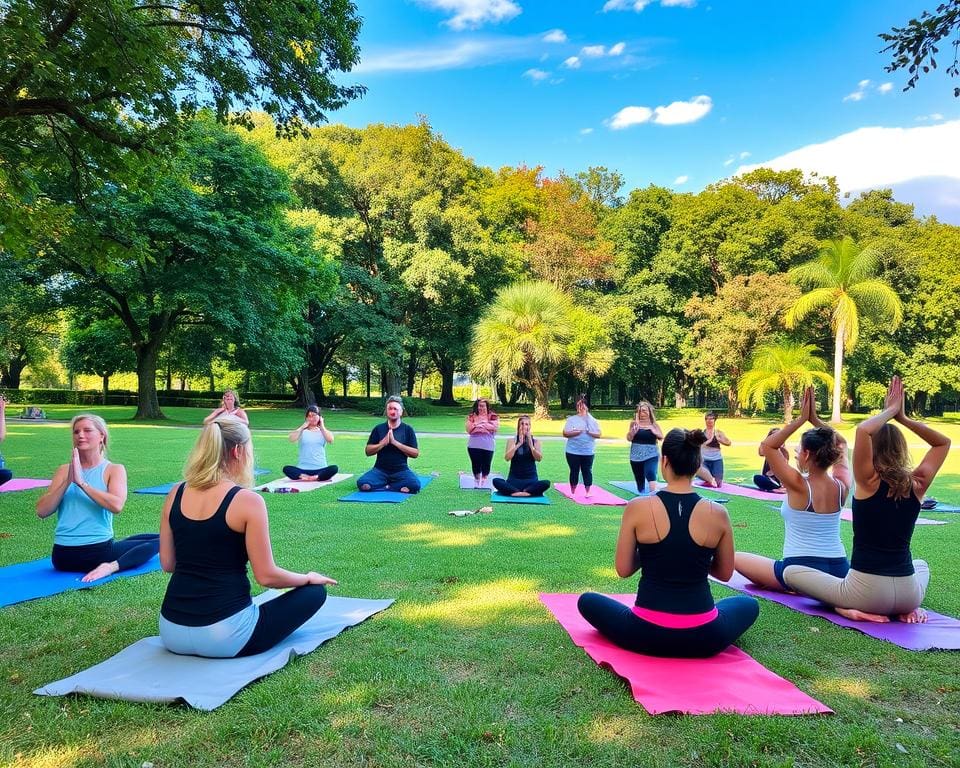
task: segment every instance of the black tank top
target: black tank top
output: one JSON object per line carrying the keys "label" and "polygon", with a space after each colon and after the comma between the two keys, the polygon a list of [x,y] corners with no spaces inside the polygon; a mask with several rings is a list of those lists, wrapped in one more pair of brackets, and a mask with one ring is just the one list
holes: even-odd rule
{"label": "black tank top", "polygon": [[510,463],[510,469],[508,475],[508,480],[538,480],[538,475],[535,460],[529,447],[524,442],[516,448]]}
{"label": "black tank top", "polygon": [[851,568],[864,573],[885,576],[908,576],[914,574],[910,543],[915,524],[919,514],[920,502],[912,491],[908,497],[897,499],[888,497],[889,485],[881,480],[877,491],[867,499],[854,498],[852,503],[853,525],[853,545],[851,559]]}
{"label": "black tank top", "polygon": [[173,535],[176,564],[161,607],[161,613],[164,618],[177,624],[194,627],[212,624],[233,615],[251,604],[250,587],[246,567],[248,559],[245,543],[245,534],[231,530],[226,522],[226,512],[235,495],[242,489],[238,486],[230,489],[213,515],[205,520],[193,520],[184,516],[181,509],[181,501],[185,485],[183,482],[177,490],[170,512],[169,521]]}
{"label": "black tank top", "polygon": [[638,587],[636,606],[676,614],[696,614],[708,612],[715,606],[707,579],[716,549],[701,546],[692,539],[689,532],[689,521],[692,511],[701,498],[697,493],[680,494],[660,490],[656,495],[665,506],[671,527],[665,538],[657,543],[637,543],[637,550],[641,566],[641,576]]}
{"label": "black tank top", "polygon": [[652,430],[645,428],[638,428],[634,434],[631,442],[637,444],[656,444],[657,439]]}
{"label": "black tank top", "polygon": [[714,432],[713,437],[707,442],[705,444],[706,447],[715,448],[719,448],[721,447],[715,431]]}

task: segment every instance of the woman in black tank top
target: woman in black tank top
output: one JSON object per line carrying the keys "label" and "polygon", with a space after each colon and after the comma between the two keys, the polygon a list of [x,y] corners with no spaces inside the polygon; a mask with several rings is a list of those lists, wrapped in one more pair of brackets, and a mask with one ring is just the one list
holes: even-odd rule
{"label": "woman in black tank top", "polygon": [[[214,657],[246,656],[262,652],[277,644],[319,611],[326,598],[326,586],[337,582],[317,572],[295,573],[276,566],[269,538],[265,503],[259,495],[247,490],[252,484],[253,457],[249,428],[235,417],[220,415],[205,425],[185,469],[185,481],[168,495],[161,515],[160,554],[162,568],[172,574],[161,609],[160,634],[166,648],[176,653]],[[266,587],[295,588],[259,605],[252,604],[246,565],[249,559],[256,582]]]}
{"label": "woman in black tank top", "polygon": [[693,491],[692,480],[700,464],[700,449],[707,437],[702,430],[671,429],[662,443],[661,471],[667,486],[653,497],[633,499],[625,508],[616,550],[615,564],[618,574],[625,579],[640,570],[641,576],[633,609],[599,593],[584,593],[577,602],[581,615],[602,634],[621,648],[645,654],[669,657],[710,657],[725,649],[755,622],[759,609],[756,599],[744,596],[726,598],[714,604],[708,581],[709,574],[726,581],[733,574],[734,554],[732,529],[725,508],[702,498]]}

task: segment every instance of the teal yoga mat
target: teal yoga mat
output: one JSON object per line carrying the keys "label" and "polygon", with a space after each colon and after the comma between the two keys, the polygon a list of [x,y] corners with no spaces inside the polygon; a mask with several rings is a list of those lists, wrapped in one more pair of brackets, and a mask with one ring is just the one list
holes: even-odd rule
{"label": "teal yoga mat", "polygon": [[545,496],[534,496],[526,497],[508,496],[497,493],[491,494],[491,501],[497,503],[531,504],[540,505],[547,505],[551,504],[550,499]]}
{"label": "teal yoga mat", "polygon": [[[395,491],[370,491],[364,492],[359,490],[338,499],[342,502],[377,503],[401,503],[418,494],[408,494]],[[434,475],[418,475],[421,484],[420,493],[422,493],[424,489],[434,479]]]}

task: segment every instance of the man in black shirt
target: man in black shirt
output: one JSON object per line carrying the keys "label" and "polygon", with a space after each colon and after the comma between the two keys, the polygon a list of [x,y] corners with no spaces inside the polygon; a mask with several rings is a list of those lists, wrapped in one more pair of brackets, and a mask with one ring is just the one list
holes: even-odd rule
{"label": "man in black shirt", "polygon": [[387,398],[385,410],[386,422],[377,425],[372,431],[365,447],[366,456],[376,455],[376,460],[373,468],[358,478],[357,485],[360,491],[396,490],[402,493],[416,494],[420,489],[420,483],[417,475],[410,470],[407,462],[409,458],[418,458],[419,452],[416,435],[412,427],[401,422],[403,411],[402,399],[395,395]]}

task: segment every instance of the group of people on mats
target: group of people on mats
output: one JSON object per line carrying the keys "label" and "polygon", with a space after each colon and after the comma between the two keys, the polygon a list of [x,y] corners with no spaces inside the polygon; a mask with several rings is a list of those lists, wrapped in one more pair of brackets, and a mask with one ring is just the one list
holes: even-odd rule
{"label": "group of people on mats", "polygon": [[[758,585],[809,594],[854,620],[922,622],[927,618],[921,606],[929,578],[927,563],[913,558],[909,547],[921,500],[948,455],[950,439],[905,414],[903,385],[897,376],[891,381],[882,412],[857,425],[851,473],[845,440],[817,417],[811,388],[804,393],[799,417],[766,437],[760,450],[786,490],[781,511],[786,527],[783,556],[779,561],[736,550],[730,520],[723,506],[698,496],[692,483],[703,467],[703,448],[724,439],[717,431],[674,429],[663,435],[648,404],[641,404],[628,433],[635,470],[650,479],[649,462],[654,458],[665,485],[655,495],[637,497],[626,505],[615,550],[616,572],[625,579],[640,571],[636,603],[631,609],[598,593],[582,594],[578,606],[585,619],[613,642],[632,651],[664,656],[701,657],[713,655],[735,641],[758,618],[757,600],[742,595],[714,602],[707,580],[710,575],[726,581],[736,570]],[[125,467],[107,460],[108,430],[101,417],[82,413],[71,421],[73,450],[35,506],[39,517],[57,516],[52,559],[55,569],[81,573],[87,581],[140,565],[159,552],[162,568],[172,574],[160,611],[160,638],[172,652],[214,657],[256,654],[275,645],[320,610],[333,579],[315,571],[300,573],[280,568],[273,559],[264,498],[252,491],[253,459],[251,435],[233,396],[231,405],[207,418],[185,466],[184,479],[165,497],[159,531],[113,540],[113,517],[122,511],[128,494]],[[415,433],[401,421],[403,404],[393,397],[386,404],[386,420],[372,431],[365,450],[378,464],[357,481],[362,491],[385,487],[416,493],[415,477],[395,473],[399,462],[418,456]],[[528,494],[543,492],[534,467],[543,454],[524,415],[506,449],[512,470],[501,489]],[[289,436],[301,445],[298,467],[285,467],[287,476],[315,478],[324,446],[333,440],[317,408],[309,408],[304,424]],[[570,466],[589,478],[588,442],[601,434],[583,399],[563,429],[568,441],[575,439]],[[840,510],[851,488],[851,474],[856,487],[853,500],[853,550],[849,563],[839,533]],[[252,602],[246,563],[261,586],[293,589],[259,606]],[[497,422],[487,403],[479,401],[467,421],[471,436],[496,433],[469,426]],[[920,464],[912,469],[904,436],[897,423],[930,446]],[[783,444],[806,423],[792,468],[784,455]],[[632,447],[655,445],[644,431],[663,441],[659,456]],[[488,440],[470,447],[489,452]]]}

